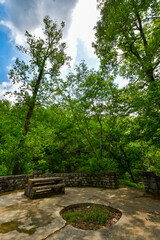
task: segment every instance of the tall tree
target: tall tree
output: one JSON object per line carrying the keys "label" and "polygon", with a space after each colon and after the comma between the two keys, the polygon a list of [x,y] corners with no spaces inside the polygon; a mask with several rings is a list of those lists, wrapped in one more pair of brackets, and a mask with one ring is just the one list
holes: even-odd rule
{"label": "tall tree", "polygon": [[20,84],[20,88],[14,92],[17,102],[21,105],[26,105],[26,116],[24,121],[24,125],[22,134],[22,138],[20,139],[18,148],[21,149],[19,156],[14,165],[13,174],[17,174],[21,173],[22,160],[25,154],[25,137],[29,131],[31,120],[36,104],[43,104],[47,100],[54,94],[55,90],[55,83],[60,74],[60,68],[70,59],[66,55],[64,51],[66,47],[65,43],[61,41],[62,37],[62,30],[64,27],[64,22],[61,23],[61,27],[58,29],[57,23],[52,21],[48,16],[44,18],[43,38],[34,36],[27,31],[25,32],[26,40],[26,46],[18,46],[17,49],[29,56],[26,61],[26,62],[17,58],[13,67],[10,72],[9,76],[13,84]]}
{"label": "tall tree", "polygon": [[[159,79],[160,63],[160,46],[159,42],[160,32],[160,0],[98,0],[101,18],[96,27],[96,43],[93,44],[95,50],[101,61],[101,67],[110,74],[119,75],[131,80],[127,87],[123,88],[120,95],[120,103],[119,107],[123,109],[128,117],[130,123],[129,138],[120,131],[116,136],[120,135],[118,140],[115,136],[114,150],[118,153],[115,157],[119,156],[118,160],[119,164],[122,164],[124,169],[132,169],[134,165],[144,167],[145,161],[143,157],[144,155],[146,159],[148,154],[146,149],[154,149],[157,153],[159,150],[159,144],[157,140],[159,137],[160,113],[160,83]],[[120,130],[123,120],[125,128],[128,120],[122,116],[121,120],[118,124],[116,128]],[[135,164],[137,159],[141,159],[142,161],[141,165]],[[158,166],[156,158],[154,165]],[[151,164],[153,167],[153,161],[149,161]],[[133,149],[136,154],[132,154]]]}
{"label": "tall tree", "polygon": [[25,35],[27,39],[27,47],[19,46],[17,47],[18,49],[29,56],[29,64],[25,63],[22,59],[22,61],[17,58],[14,66],[11,70],[9,76],[13,83],[21,83],[20,90],[14,92],[19,103],[27,104],[28,108],[24,125],[23,133],[24,137],[28,132],[30,123],[32,116],[36,103],[41,103],[48,99],[50,95],[54,92],[55,88],[55,79],[59,76],[60,72],[60,68],[69,59],[64,52],[66,45],[65,43],[61,42],[62,36],[62,30],[64,26],[64,22],[61,23],[61,27],[59,30],[57,27],[57,23],[52,21],[49,17],[45,17],[43,21],[45,25],[43,31],[44,39],[35,36],[26,31]]}
{"label": "tall tree", "polygon": [[160,1],[156,0],[98,0],[99,6],[101,13],[101,18],[96,27],[96,43],[94,45],[97,55],[100,57],[102,66],[107,70],[120,74],[135,81],[138,79],[146,83],[151,83],[159,79],[160,53],[160,46],[159,42],[160,30]]}

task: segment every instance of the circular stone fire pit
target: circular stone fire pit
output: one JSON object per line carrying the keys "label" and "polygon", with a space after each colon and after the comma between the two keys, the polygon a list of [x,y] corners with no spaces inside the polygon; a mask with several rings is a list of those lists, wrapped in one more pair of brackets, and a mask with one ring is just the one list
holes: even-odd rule
{"label": "circular stone fire pit", "polygon": [[102,228],[106,228],[110,227],[118,222],[122,215],[121,211],[118,210],[111,207],[100,204],[88,203],[80,203],[78,204],[70,205],[66,207],[60,211],[60,215],[66,220],[66,223],[72,225],[73,227],[82,229],[87,230],[97,230]]}

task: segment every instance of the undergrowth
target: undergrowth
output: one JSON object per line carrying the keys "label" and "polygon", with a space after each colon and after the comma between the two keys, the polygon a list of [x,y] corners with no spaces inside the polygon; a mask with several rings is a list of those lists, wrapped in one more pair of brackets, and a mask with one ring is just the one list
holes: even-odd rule
{"label": "undergrowth", "polygon": [[81,221],[86,222],[90,222],[90,221],[96,224],[105,224],[107,219],[111,216],[111,213],[105,208],[104,208],[97,206],[88,206],[88,208],[84,208],[84,207],[78,211],[74,210],[76,211],[73,212],[69,210],[65,213],[65,219],[69,222],[73,222],[75,223],[81,219]]}
{"label": "undergrowth", "polygon": [[119,184],[122,185],[126,185],[131,187],[140,188],[144,188],[144,184],[140,183],[136,183],[129,181],[131,180],[123,179],[119,179]]}

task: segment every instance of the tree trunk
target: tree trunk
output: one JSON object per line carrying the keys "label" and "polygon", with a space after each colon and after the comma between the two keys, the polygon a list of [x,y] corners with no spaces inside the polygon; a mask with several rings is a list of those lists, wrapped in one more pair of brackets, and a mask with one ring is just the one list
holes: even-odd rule
{"label": "tree trunk", "polygon": [[37,97],[38,89],[39,91],[40,83],[43,75],[45,60],[44,62],[41,69],[39,73],[38,79],[37,79],[33,94],[29,107],[29,109],[27,113],[26,120],[24,126],[23,135],[26,136],[29,130],[30,121],[33,114],[33,112],[35,105]]}

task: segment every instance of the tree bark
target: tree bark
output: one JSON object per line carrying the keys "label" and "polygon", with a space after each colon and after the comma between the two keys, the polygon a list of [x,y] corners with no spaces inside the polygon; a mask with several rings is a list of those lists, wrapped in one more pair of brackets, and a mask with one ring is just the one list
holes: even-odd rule
{"label": "tree bark", "polygon": [[33,114],[33,111],[35,106],[37,95],[39,88],[40,84],[43,74],[45,61],[44,61],[40,71],[39,74],[38,79],[37,79],[33,94],[29,107],[29,109],[27,113],[26,120],[24,126],[23,135],[26,136],[29,130],[30,121]]}

